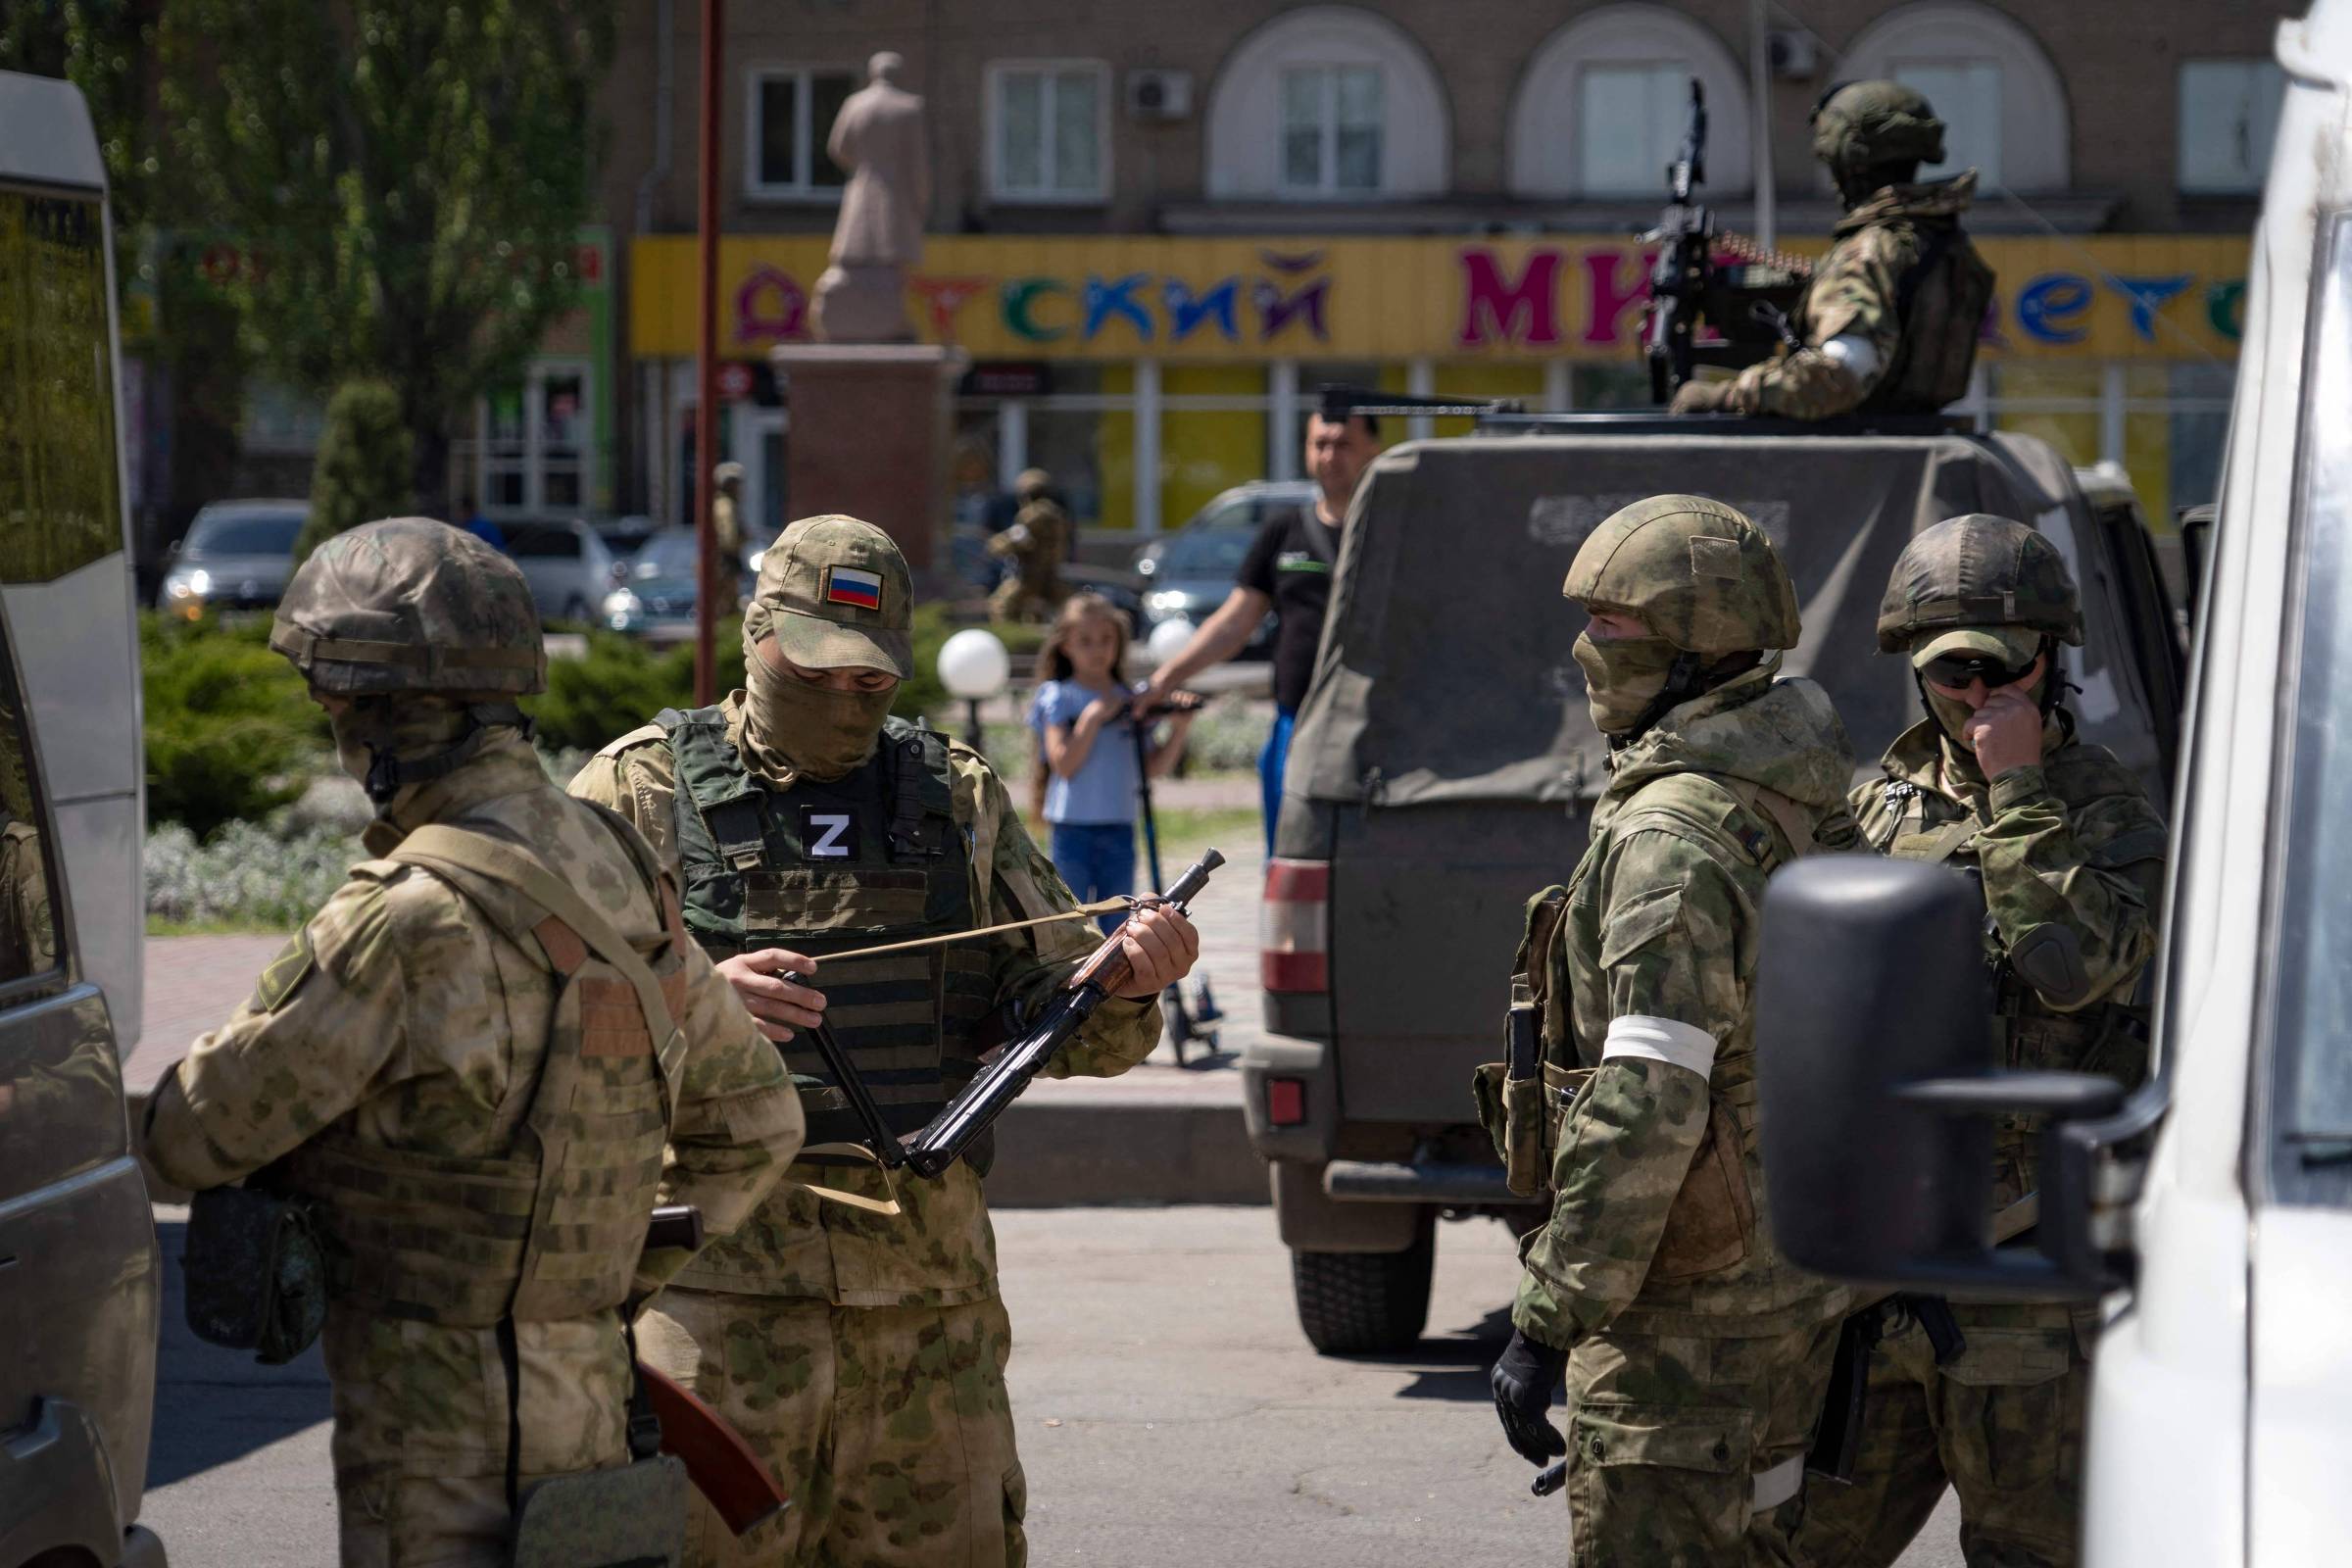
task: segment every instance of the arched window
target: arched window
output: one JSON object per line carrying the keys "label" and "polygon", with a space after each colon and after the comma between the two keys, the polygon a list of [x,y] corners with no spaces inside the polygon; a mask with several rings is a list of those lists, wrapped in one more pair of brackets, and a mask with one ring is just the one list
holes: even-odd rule
{"label": "arched window", "polygon": [[2040,44],[2017,22],[1990,7],[1964,0],[1926,0],[1890,13],[1860,33],[1846,49],[1837,74],[1845,80],[1895,78],[1922,91],[1946,124],[1946,162],[1921,172],[1924,178],[1940,178],[1974,166],[1985,187],[2006,186],[2017,191],[2049,192],[2067,189],[2071,176],[2071,122],[2063,83]]}
{"label": "arched window", "polygon": [[1720,196],[1752,190],[1747,100],[1741,65],[1707,27],[1660,5],[1622,4],[1600,7],[1554,32],[1529,62],[1514,102],[1509,148],[1509,185],[1516,194],[1539,197],[1656,199],[1684,135],[1691,78],[1703,85],[1709,123],[1704,191]]}
{"label": "arched window", "polygon": [[1443,194],[1450,168],[1448,114],[1439,78],[1419,46],[1392,22],[1348,6],[1316,6],[1290,12],[1248,34],[1220,71],[1205,109],[1208,197],[1252,200],[1370,200]]}

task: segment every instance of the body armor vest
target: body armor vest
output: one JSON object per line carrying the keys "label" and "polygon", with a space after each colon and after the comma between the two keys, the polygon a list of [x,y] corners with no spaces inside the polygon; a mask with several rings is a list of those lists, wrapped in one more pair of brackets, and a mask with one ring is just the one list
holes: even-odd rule
{"label": "body armor vest", "polygon": [[[800,779],[779,791],[752,772],[726,735],[724,713],[714,709],[658,714],[677,764],[675,842],[681,862],[686,926],[715,959],[769,947],[784,947],[821,960],[829,954],[972,928],[969,846],[955,819],[947,738],[894,717],[886,721],[873,757],[839,781]],[[982,940],[823,965],[818,976],[832,1032],[863,1077],[894,1135],[920,1129],[979,1068],[973,1035],[996,1002],[990,946]],[[863,1131],[814,1051],[797,1038],[780,1049],[804,1097],[809,1144],[861,1141]]]}
{"label": "body armor vest", "polygon": [[[2130,1089],[2145,1079],[2148,1061],[2148,1007],[2135,1003],[2105,1000],[2066,1013],[2052,1007],[2015,972],[1988,912],[1984,930],[1985,960],[1995,979],[1992,1060],[2005,1068],[2081,1071],[2111,1076]],[[1973,838],[1984,824],[1965,806],[1901,779],[1881,781],[1889,824],[1877,830],[1872,847],[1894,858],[1952,864],[1984,889]],[[2004,1206],[2038,1189],[2039,1116],[2010,1112],[1996,1119],[1996,1206]],[[2064,797],[2065,751],[2043,760],[2054,788]]]}
{"label": "body armor vest", "polygon": [[[557,987],[548,1035],[510,1153],[489,1157],[445,1156],[367,1145],[336,1132],[313,1140],[292,1156],[296,1183],[326,1202],[328,1232],[339,1250],[336,1295],[371,1312],[460,1328],[567,1319],[619,1307],[627,1296],[660,1179],[682,1054],[672,1021],[684,1003],[685,935],[674,896],[635,834],[603,808],[591,808],[611,821],[667,920],[669,943],[650,963],[669,1016],[649,1020],[633,982],[553,911],[505,934],[525,952],[541,955]],[[432,869],[463,892],[472,876],[537,902],[529,890],[484,864],[449,865],[434,858]]]}
{"label": "body armor vest", "polygon": [[1900,327],[1891,364],[1857,412],[1936,413],[1967,394],[1983,322],[1992,292],[1994,277],[1957,223],[1923,223],[1915,230],[1921,254],[1898,281],[1897,312]]}

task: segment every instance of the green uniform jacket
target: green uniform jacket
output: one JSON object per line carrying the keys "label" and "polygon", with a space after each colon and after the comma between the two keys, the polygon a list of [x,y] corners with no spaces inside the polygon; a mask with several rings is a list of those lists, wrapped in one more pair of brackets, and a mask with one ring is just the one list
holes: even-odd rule
{"label": "green uniform jacket", "polygon": [[1591,845],[1574,872],[1550,959],[1555,992],[1571,996],[1570,1066],[1595,1069],[1561,1128],[1549,1220],[1529,1238],[1513,1322],[1528,1335],[1562,1349],[1606,1327],[1646,1334],[1755,1337],[1837,1316],[1845,1294],[1780,1259],[1763,1225],[1751,1010],[1761,902],[1768,873],[1793,856],[1784,820],[1825,849],[1851,845],[1843,798],[1854,769],[1849,744],[1826,693],[1806,680],[1774,681],[1769,665],[1676,709],[1613,760],[1612,779],[1594,809]]}
{"label": "green uniform jacket", "polygon": [[[2167,827],[2134,775],[2104,748],[2076,741],[2062,710],[2046,724],[2042,762],[2009,769],[1986,784],[1972,756],[1949,744],[1934,720],[1924,720],[1898,737],[1882,761],[1883,775],[1854,789],[1850,804],[1867,845],[1897,858],[1934,858],[1980,872],[1988,916],[1987,956],[2000,976],[2004,1066],[2104,1072],[2133,1086],[2146,1075],[2146,1041],[2131,1003],[2154,948]],[[2037,1187],[2035,1123],[2020,1116],[2003,1122],[1995,1201],[2005,1206]]]}
{"label": "green uniform jacket", "polygon": [[[395,860],[364,860],[262,976],[254,995],[224,1026],[202,1037],[157,1088],[146,1122],[143,1152],[166,1180],[198,1191],[241,1179],[331,1129],[353,1145],[396,1151],[412,1164],[508,1154],[528,1110],[558,998],[556,975],[440,874]],[[497,1475],[506,1454],[505,1386],[493,1331],[362,1313],[338,1299],[331,1304],[324,1350],[336,1391],[338,1470],[374,1463],[408,1475]],[[659,1200],[698,1205],[713,1235],[744,1224],[801,1146],[805,1118],[787,1073],[733,993],[698,949],[689,951],[677,1017],[688,1051],[668,1130]],[[369,851],[387,855],[408,831],[445,821],[518,845],[552,867],[644,953],[665,938],[663,917],[634,861],[609,826],[553,787],[529,745],[510,730],[446,777],[409,789],[367,834]],[[616,1311],[584,1318],[515,1324],[524,1404],[523,1473],[557,1473],[617,1462],[629,1383]]]}
{"label": "green uniform jacket", "polygon": [[[1742,369],[1726,394],[1726,408],[1744,414],[1820,419],[1855,411],[1931,412],[1966,392],[1976,339],[1992,278],[1956,223],[1974,196],[1974,171],[1948,181],[1889,186],[1843,216],[1834,227],[1835,244],[1819,264],[1789,322],[1804,348]],[[1841,335],[1862,338],[1876,357],[1876,366],[1863,377],[1822,352],[1823,346]],[[1947,233],[1934,276],[1912,275],[1939,229]],[[1907,323],[1904,309],[1907,277],[1912,310]]]}
{"label": "green uniform jacket", "polygon": [[[854,1165],[800,1166],[773,1194],[742,1233],[706,1252],[676,1280],[681,1286],[756,1295],[822,1298],[844,1306],[945,1305],[987,1299],[998,1293],[994,1242],[979,1178],[960,1160],[936,1181],[902,1173],[886,1184],[879,1170]],[[1075,906],[1076,899],[1025,833],[1001,782],[978,753],[958,743],[950,747],[954,818],[970,845],[973,867],[987,867],[986,886],[972,889],[978,923],[991,924]],[[574,794],[612,807],[633,820],[676,873],[674,756],[662,729],[650,725],[620,738],[593,759],[569,786]],[[1072,921],[1008,933],[996,940],[995,989],[999,1000],[1042,1001],[1101,940],[1091,923]],[[1111,998],[1045,1069],[1046,1076],[1112,1076],[1142,1060],[1159,1041],[1157,1004]],[[904,1212],[887,1216],[822,1199],[808,1182],[876,1200],[894,1194]],[[724,700],[728,735],[742,751],[743,692]]]}

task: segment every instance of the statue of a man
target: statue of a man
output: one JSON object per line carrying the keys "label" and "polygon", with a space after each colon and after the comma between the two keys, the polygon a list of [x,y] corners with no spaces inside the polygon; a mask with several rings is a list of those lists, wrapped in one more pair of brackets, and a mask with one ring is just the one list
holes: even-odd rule
{"label": "statue of a man", "polygon": [[914,334],[904,305],[905,271],[919,262],[930,193],[922,99],[896,84],[905,63],[895,52],[880,52],[870,58],[868,85],[847,98],[830,131],[827,149],[838,166],[851,171],[832,243],[829,268],[817,283],[814,308],[818,334],[830,342],[911,342]]}

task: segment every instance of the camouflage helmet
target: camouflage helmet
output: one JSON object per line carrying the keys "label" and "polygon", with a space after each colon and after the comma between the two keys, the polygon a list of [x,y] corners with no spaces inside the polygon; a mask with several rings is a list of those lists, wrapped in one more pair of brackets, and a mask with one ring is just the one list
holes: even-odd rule
{"label": "camouflage helmet", "polygon": [[1765,534],[1735,508],[1703,497],[1671,494],[1653,497],[1624,508],[1605,519],[1581,547],[1568,572],[1562,594],[1592,611],[1621,612],[1640,618],[1653,633],[1678,649],[1704,654],[1794,647],[1799,636],[1799,611],[1792,582]]}
{"label": "camouflage helmet", "polygon": [[1886,654],[1906,651],[1923,635],[1962,628],[2022,628],[2081,647],[2084,638],[2078,591],[2063,556],[2047,537],[2019,521],[1986,514],[1971,514],[1944,519],[1917,535],[1904,549],[1891,571],[1877,622],[1878,647]]}
{"label": "camouflage helmet", "polygon": [[1944,125],[1922,93],[1895,80],[1873,80],[1842,84],[1830,90],[1812,112],[1813,153],[1836,173],[1852,174],[1886,164],[1912,162],[1935,164],[1944,160]]}
{"label": "camouflage helmet", "polygon": [[545,690],[547,665],[539,621],[526,579],[514,562],[469,533],[425,517],[377,520],[333,537],[318,547],[291,577],[274,617],[270,646],[289,659],[316,691],[354,696],[418,693],[523,696]]}

